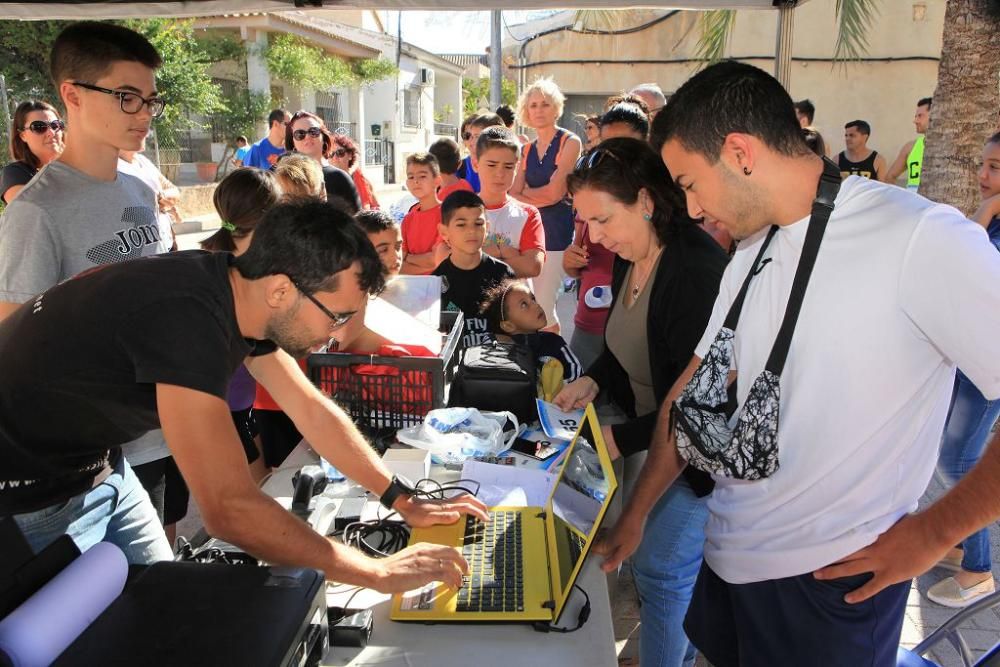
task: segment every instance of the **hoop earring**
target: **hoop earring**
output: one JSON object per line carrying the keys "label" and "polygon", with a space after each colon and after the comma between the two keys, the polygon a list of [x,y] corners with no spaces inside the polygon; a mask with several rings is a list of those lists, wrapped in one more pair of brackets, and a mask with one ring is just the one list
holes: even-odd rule
{"label": "hoop earring", "polygon": [[744,165],[743,170],[744,175],[749,176],[751,175],[752,171],[753,170],[751,170],[745,166]]}

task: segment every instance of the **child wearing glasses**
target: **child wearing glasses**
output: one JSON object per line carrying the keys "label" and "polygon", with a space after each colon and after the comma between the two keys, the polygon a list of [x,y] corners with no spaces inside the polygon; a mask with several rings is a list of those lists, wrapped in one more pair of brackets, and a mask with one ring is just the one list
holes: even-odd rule
{"label": "child wearing glasses", "polygon": [[9,204],[42,167],[59,157],[64,148],[63,135],[65,124],[60,120],[56,109],[46,102],[34,100],[29,100],[18,105],[13,118],[13,130],[10,135],[10,154],[13,161],[5,166],[0,174],[0,198],[5,204]]}

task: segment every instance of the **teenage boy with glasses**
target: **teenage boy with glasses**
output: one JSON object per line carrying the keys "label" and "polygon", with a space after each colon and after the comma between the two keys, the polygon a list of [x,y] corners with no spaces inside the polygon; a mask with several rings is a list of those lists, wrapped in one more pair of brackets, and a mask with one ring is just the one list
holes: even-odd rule
{"label": "teenage boy with glasses", "polygon": [[[112,24],[85,22],[70,25],[55,39],[50,58],[52,79],[66,107],[67,127],[64,152],[25,186],[0,219],[0,321],[47,289],[83,271],[99,266],[167,252],[172,240],[159,231],[155,193],[140,179],[117,171],[120,151],[140,151],[154,118],[161,113],[165,104],[156,91],[155,72],[162,62],[155,48],[139,33]],[[137,468],[162,518],[164,486],[162,481],[169,454],[160,431],[153,431],[125,447],[129,462]],[[136,483],[131,494],[121,485],[120,505],[126,506],[145,491]],[[131,468],[127,478],[108,481],[135,483]],[[164,543],[160,555],[171,553]]]}
{"label": "teenage boy with glasses", "polygon": [[317,568],[338,582],[400,593],[439,580],[458,588],[467,566],[456,548],[418,544],[378,560],[316,533],[260,490],[251,477],[225,398],[233,373],[242,364],[271,393],[316,450],[415,527],[457,522],[463,513],[486,519],[485,505],[468,494],[438,502],[420,500],[406,484],[394,478],[342,410],[309,382],[294,362],[334,340],[351,341],[363,326],[361,313],[369,297],[384,285],[383,265],[364,231],[345,213],[323,202],[303,201],[274,207],[256,228],[248,250],[237,258],[227,253],[180,252],[111,266],[54,286],[0,325],[0,468],[0,516],[12,515],[36,552],[65,532],[83,549],[103,540],[122,547],[133,564],[169,558],[166,541],[143,493],[137,502],[122,503],[107,486],[122,486],[116,447],[147,429],[161,427],[210,533],[270,563]]}

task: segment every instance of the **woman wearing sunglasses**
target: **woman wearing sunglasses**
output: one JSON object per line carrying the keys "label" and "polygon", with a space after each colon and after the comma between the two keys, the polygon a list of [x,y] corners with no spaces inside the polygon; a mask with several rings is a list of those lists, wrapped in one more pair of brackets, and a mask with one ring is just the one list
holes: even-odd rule
{"label": "woman wearing sunglasses", "polygon": [[61,154],[64,146],[63,140],[65,125],[52,105],[42,101],[31,100],[19,103],[14,115],[10,143],[10,154],[13,161],[4,167],[0,175],[0,198],[5,204],[9,204],[38,171]]}
{"label": "woman wearing sunglasses", "polygon": [[347,172],[331,164],[328,158],[334,147],[334,136],[326,127],[323,120],[314,114],[301,109],[293,115],[286,127],[285,149],[306,155],[320,163],[322,168],[327,197],[336,197],[346,202],[349,208],[348,213],[354,215],[361,207],[358,191]]}
{"label": "woman wearing sunglasses", "polygon": [[367,210],[380,208],[372,183],[365,176],[358,160],[359,154],[358,148],[354,141],[345,135],[334,134],[332,150],[328,157],[331,164],[344,171],[348,172],[351,176],[359,193],[362,209]]}
{"label": "woman wearing sunglasses", "polygon": [[[612,270],[611,297],[603,351],[581,378],[567,385],[554,400],[563,409],[579,408],[594,400],[601,389],[629,416],[626,422],[602,429],[612,455],[630,457],[649,448],[661,403],[691,358],[709,320],[728,258],[720,246],[687,215],[684,199],[661,159],[647,142],[632,138],[608,139],[580,160],[567,181],[579,217],[588,227],[590,238],[617,255]],[[708,516],[706,497],[713,487],[710,476],[690,468],[667,490],[646,519],[641,543],[632,558],[632,571],[641,602],[640,659],[643,667],[677,667],[693,664],[695,653],[681,627],[702,560],[705,524]],[[597,552],[613,559],[598,543]],[[632,457],[627,468],[642,462]]]}

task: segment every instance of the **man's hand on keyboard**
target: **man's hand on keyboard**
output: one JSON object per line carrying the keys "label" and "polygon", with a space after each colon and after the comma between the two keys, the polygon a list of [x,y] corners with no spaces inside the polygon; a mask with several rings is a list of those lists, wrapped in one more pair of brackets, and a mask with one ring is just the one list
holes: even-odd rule
{"label": "man's hand on keyboard", "polygon": [[442,545],[418,543],[376,562],[380,570],[377,583],[371,587],[383,593],[394,593],[410,591],[433,581],[440,581],[456,589],[461,588],[463,575],[468,573],[470,567],[456,548]]}
{"label": "man's hand on keyboard", "polygon": [[464,514],[472,515],[483,521],[489,520],[486,505],[468,493],[444,500],[431,500],[408,497],[402,497],[394,503],[393,507],[411,527],[426,527],[441,524],[448,524],[455,523]]}

